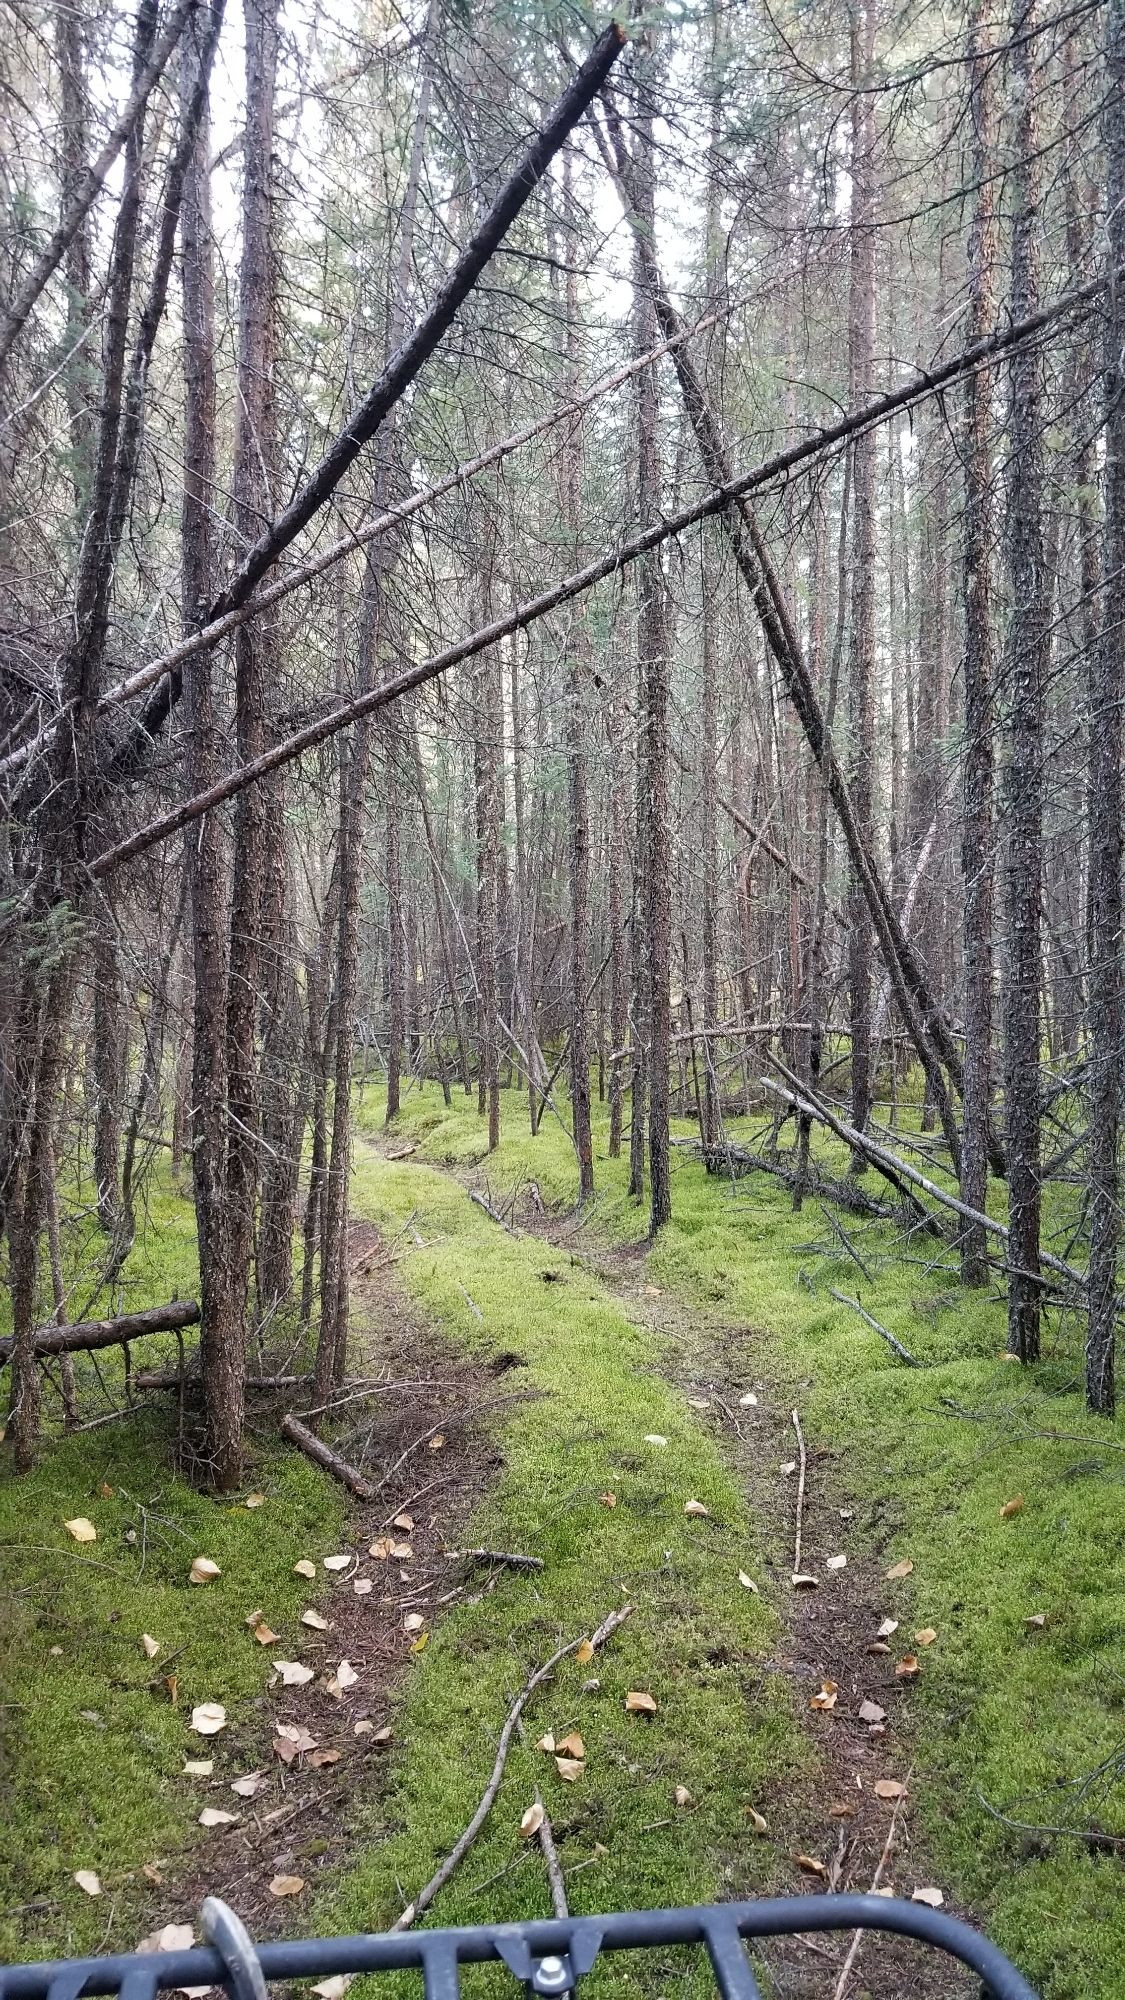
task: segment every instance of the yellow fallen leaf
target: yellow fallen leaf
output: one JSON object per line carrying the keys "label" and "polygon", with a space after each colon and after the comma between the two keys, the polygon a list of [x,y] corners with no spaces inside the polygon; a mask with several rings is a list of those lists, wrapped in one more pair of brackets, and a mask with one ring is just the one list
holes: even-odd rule
{"label": "yellow fallen leaf", "polygon": [[911,1900],[935,1909],[941,1908],[945,1901],[943,1893],[937,1887],[920,1887],[913,1890]]}
{"label": "yellow fallen leaf", "polygon": [[314,1580],[316,1576],[315,1564],[306,1558],[298,1560],[293,1567],[294,1573],[308,1580]]}
{"label": "yellow fallen leaf", "polygon": [[194,1942],[194,1932],[191,1924],[168,1923],[140,1941],[136,1947],[137,1952],[143,1954],[186,1950],[191,1948]]}
{"label": "yellow fallen leaf", "polygon": [[266,1646],[276,1643],[279,1636],[263,1621],[254,1626],[253,1636],[260,1645]]}
{"label": "yellow fallen leaf", "polygon": [[255,1770],[231,1782],[231,1790],[240,1797],[251,1798],[269,1786],[269,1779],[263,1772]]}
{"label": "yellow fallen leaf", "polygon": [[519,1829],[521,1837],[525,1839],[530,1839],[538,1832],[545,1819],[545,1810],[542,1804],[537,1801],[524,1811],[521,1817]]}
{"label": "yellow fallen leaf", "polygon": [[438,1434],[429,1440],[429,1451],[436,1452],[444,1448],[446,1440],[443,1434]]}
{"label": "yellow fallen leaf", "polygon": [[405,1511],[394,1517],[392,1525],[408,1533],[412,1532],[415,1526],[414,1517]]}
{"label": "yellow fallen leaf", "polygon": [[709,1518],[709,1509],[698,1500],[691,1499],[685,1503],[684,1512],[688,1516]]}
{"label": "yellow fallen leaf", "polygon": [[328,1630],[328,1622],[318,1611],[310,1607],[301,1614],[301,1621],[305,1626],[315,1630],[322,1631]]}
{"label": "yellow fallen leaf", "polygon": [[649,1692],[638,1690],[630,1690],[625,1697],[625,1707],[627,1712],[653,1715],[657,1713],[658,1704]]}
{"label": "yellow fallen leaf", "polygon": [[811,1698],[809,1706],[815,1710],[830,1711],[835,1708],[838,1698],[838,1684],[829,1678],[823,1682],[818,1693]]}
{"label": "yellow fallen leaf", "polygon": [[190,1724],[194,1732],[204,1736],[216,1734],[226,1726],[227,1716],[225,1708],[220,1703],[206,1702],[193,1707]]}
{"label": "yellow fallen leaf", "polygon": [[273,1877],[268,1885],[270,1894],[279,1899],[295,1896],[305,1888],[305,1879],[289,1874],[278,1874]]}
{"label": "yellow fallen leaf", "polygon": [[80,1869],[74,1872],[73,1880],[89,1897],[98,1897],[103,1893],[99,1877],[95,1871],[86,1869]]}
{"label": "yellow fallen leaf", "polygon": [[936,1641],[938,1634],[936,1628],[926,1627],[915,1632],[914,1636],[916,1644],[926,1648]]}
{"label": "yellow fallen leaf", "polygon": [[583,1665],[588,1663],[594,1658],[595,1650],[589,1638],[583,1640],[576,1650],[575,1659],[578,1664]]}
{"label": "yellow fallen leaf", "polygon": [[915,1655],[907,1654],[896,1665],[894,1670],[896,1678],[910,1678],[916,1676],[920,1671],[920,1663]]}
{"label": "yellow fallen leaf", "polygon": [[676,1786],[674,1790],[674,1802],[679,1807],[685,1807],[694,1803],[693,1796],[688,1788],[682,1784]]}
{"label": "yellow fallen leaf", "polygon": [[1023,1510],[1025,1503],[1023,1495],[1019,1494],[1010,1499],[999,1509],[1001,1519],[1011,1518]]}
{"label": "yellow fallen leaf", "polygon": [[274,1671],[279,1677],[282,1685],[289,1686],[304,1686],[314,1679],[314,1670],[299,1662],[277,1659],[273,1659],[272,1664]]}
{"label": "yellow fallen leaf", "polygon": [[64,1523],[68,1533],[79,1543],[91,1543],[97,1540],[97,1531],[93,1523],[85,1517],[77,1517]]}
{"label": "yellow fallen leaf", "polygon": [[429,1643],[431,1634],[427,1631],[423,1631],[412,1643],[410,1650],[416,1654],[426,1649]]}
{"label": "yellow fallen leaf", "polygon": [[569,1757],[556,1756],[555,1761],[558,1774],[563,1780],[572,1783],[577,1781],[584,1773],[585,1765],[581,1759]]}
{"label": "yellow fallen leaf", "polygon": [[380,1536],[369,1546],[369,1555],[373,1558],[380,1561],[387,1560],[390,1556],[392,1545],[392,1539],[386,1536]]}
{"label": "yellow fallen leaf", "polygon": [[222,1575],[220,1566],[211,1559],[205,1556],[197,1556],[192,1562],[189,1574],[189,1582],[194,1585],[205,1585]]}
{"label": "yellow fallen leaf", "polygon": [[910,1559],[904,1559],[891,1567],[885,1574],[886,1580],[895,1581],[904,1579],[913,1573],[914,1565]]}
{"label": "yellow fallen leaf", "polygon": [[803,1871],[824,1879],[828,1878],[828,1870],[824,1862],[815,1857],[798,1852],[795,1858],[797,1864]]}
{"label": "yellow fallen leaf", "polygon": [[152,1659],[156,1658],[161,1649],[161,1642],[148,1633],[141,1633],[141,1646],[147,1658]]}
{"label": "yellow fallen leaf", "polygon": [[262,1493],[252,1493],[247,1498],[244,1504],[247,1510],[256,1510],[265,1504],[266,1496]]}
{"label": "yellow fallen leaf", "polygon": [[583,1739],[577,1731],[572,1731],[557,1743],[555,1747],[558,1754],[569,1757],[584,1760],[586,1756],[586,1751]]}
{"label": "yellow fallen leaf", "polygon": [[760,1835],[765,1835],[768,1831],[768,1824],[764,1816],[752,1806],[748,1806],[747,1815],[754,1831]]}
{"label": "yellow fallen leaf", "polygon": [[905,1784],[897,1780],[891,1779],[880,1779],[875,1782],[873,1788],[875,1796],[883,1800],[897,1800],[905,1796],[907,1788]]}
{"label": "yellow fallen leaf", "polygon": [[536,1748],[547,1754],[554,1754],[556,1749],[555,1738],[551,1732],[547,1732],[536,1744]]}

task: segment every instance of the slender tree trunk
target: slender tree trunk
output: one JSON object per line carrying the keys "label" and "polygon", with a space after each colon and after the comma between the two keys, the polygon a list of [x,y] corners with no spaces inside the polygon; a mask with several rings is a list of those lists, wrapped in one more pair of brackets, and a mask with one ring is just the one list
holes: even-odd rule
{"label": "slender tree trunk", "polygon": [[[228,961],[227,923],[228,875],[223,824],[216,813],[186,833],[184,851],[191,896],[193,981],[192,1094],[192,1172],[200,1267],[200,1355],[210,1462],[236,1474],[241,1449],[243,1358],[242,1320],[233,1295],[226,1195],[226,1077],[225,1001]],[[209,119],[203,115],[184,191],[181,237],[184,339],[184,477],[181,528],[182,607],[185,631],[193,629],[204,614],[214,583],[215,444],[214,279],[209,180]],[[183,678],[185,713],[185,786],[189,795],[214,782],[222,769],[222,738],[214,698],[211,655],[204,651],[185,662]],[[195,87],[200,58],[190,27],[185,40],[181,97],[185,104]]]}
{"label": "slender tree trunk", "polygon": [[[992,376],[986,371],[972,371],[966,379],[964,402],[963,488],[964,701],[963,806],[961,857],[963,900],[964,1022],[965,1037],[960,1195],[965,1205],[983,1213],[986,1209],[992,1064],[994,840],[993,829],[993,709],[991,424]],[[971,139],[969,172],[977,190],[968,247],[969,319],[967,338],[970,343],[986,336],[994,313],[996,246],[995,185],[991,178],[994,106],[993,63],[988,26],[989,0],[974,0],[968,33]],[[982,1287],[989,1277],[987,1233],[981,1225],[963,1224],[960,1271],[967,1286]]]}
{"label": "slender tree trunk", "polygon": [[[854,549],[848,693],[851,756],[849,782],[858,831],[868,851],[873,851],[876,505],[877,436],[869,431],[856,438],[853,451]],[[874,96],[869,86],[874,75],[876,0],[866,0],[851,15],[853,100],[851,147],[852,203],[850,242],[850,367],[852,404],[874,393],[875,315],[875,144]],[[862,885],[853,873],[848,900],[848,976],[851,1041],[851,1124],[864,1131],[872,1103],[871,992],[872,932]],[[853,1155],[852,1172],[862,1172],[865,1162]]]}
{"label": "slender tree trunk", "polygon": [[1125,219],[1125,0],[1109,0],[1105,20],[1106,49],[1103,133],[1106,161],[1108,236],[1104,379],[1106,438],[1102,629],[1101,644],[1090,659],[1089,860],[1090,945],[1089,1000],[1089,1168],[1091,1232],[1086,1386],[1088,1407],[1106,1416],[1114,1413],[1116,1285],[1119,1226],[1118,1142],[1120,1117],[1122,997],[1121,989],[1122,855],[1121,703],[1125,674]]}
{"label": "slender tree trunk", "polygon": [[[568,620],[566,713],[571,891],[570,1019],[570,1071],[573,1132],[579,1170],[579,1203],[591,1201],[595,1193],[591,1115],[588,956],[590,861],[590,832],[586,749],[588,725],[587,690],[589,644],[585,606],[580,604]],[[566,332],[567,394],[574,401],[580,392],[578,293],[578,217],[573,192],[573,154],[569,146],[563,154],[563,185],[566,273]],[[570,554],[576,565],[582,560],[581,432],[575,427],[567,439],[563,468],[563,496]]]}
{"label": "slender tree trunk", "polygon": [[[1034,347],[1014,352],[1009,363],[1010,394],[1007,535],[1011,607],[1007,669],[1007,758],[1005,796],[1007,833],[1006,914],[1008,944],[1004,1002],[1004,1076],[1009,1178],[1010,1273],[1008,1283],[1008,1347],[1025,1362],[1038,1359],[1040,1335],[1039,1243],[1040,1220],[1040,1077],[1044,674],[1047,646],[1045,567],[1042,524],[1043,464],[1041,362]],[[1016,319],[1036,311],[1039,297],[1040,170],[1037,159],[1038,0],[1017,0],[1012,20],[1011,81],[1017,107],[1010,310]]]}

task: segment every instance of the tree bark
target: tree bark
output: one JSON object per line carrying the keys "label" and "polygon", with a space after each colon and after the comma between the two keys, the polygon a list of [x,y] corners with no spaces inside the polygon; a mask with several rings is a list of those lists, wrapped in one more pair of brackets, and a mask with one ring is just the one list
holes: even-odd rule
{"label": "tree bark", "polygon": [[1108,240],[1103,386],[1106,435],[1102,623],[1101,642],[1089,661],[1090,734],[1088,811],[1090,936],[1088,1089],[1090,1138],[1088,1171],[1090,1194],[1089,1316],[1086,1361],[1086,1394],[1089,1408],[1107,1416],[1114,1412],[1116,1289],[1119,1227],[1118,1142],[1120,1118],[1122,994],[1121,987],[1122,855],[1121,696],[1125,675],[1125,0],[1109,0],[1105,18],[1105,88],[1102,131],[1105,148]]}
{"label": "tree bark", "polygon": [[[1008,1348],[1024,1362],[1038,1359],[1040,1338],[1040,1078],[1044,669],[1048,645],[1042,520],[1043,466],[1041,362],[1034,349],[1015,353],[1009,364],[1010,391],[1007,549],[1011,602],[1007,672],[1005,812],[1007,829],[1005,912],[1008,943],[1004,998],[1004,1074],[1012,1269],[1008,1289]],[[1039,292],[1040,237],[1036,30],[1041,0],[1017,0],[1012,19],[1011,79],[1016,106],[1010,310],[1016,320],[1037,310]]]}
{"label": "tree bark", "polygon": [[[971,373],[965,384],[963,430],[964,747],[961,864],[963,894],[964,1068],[960,1194],[967,1207],[983,1212],[987,1204],[988,1148],[992,1080],[994,833],[992,573],[991,373]],[[969,341],[982,338],[994,311],[997,222],[991,166],[994,148],[994,64],[989,27],[990,0],[973,0],[967,42],[970,123],[969,176],[977,189],[968,246]],[[964,1284],[979,1288],[989,1282],[987,1234],[980,1225],[968,1224],[961,1238],[961,1273]]]}

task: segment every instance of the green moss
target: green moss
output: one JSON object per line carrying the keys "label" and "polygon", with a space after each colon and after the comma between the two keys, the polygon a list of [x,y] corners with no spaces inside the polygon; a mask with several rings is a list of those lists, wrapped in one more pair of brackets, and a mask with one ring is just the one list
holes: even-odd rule
{"label": "green moss", "polygon": [[[245,1627],[245,1616],[260,1607],[283,1637],[309,1599],[291,1566],[302,1553],[317,1557],[336,1539],[343,1512],[336,1490],[300,1456],[253,1438],[247,1486],[266,1495],[261,1507],[211,1500],[171,1473],[177,1439],[165,1415],[150,1410],[72,1437],[53,1437],[36,1472],[18,1480],[0,1459],[0,1702],[0,1789],[6,1838],[0,1908],[12,1912],[45,1899],[47,1905],[0,1920],[0,1959],[130,1946],[144,1928],[136,1872],[145,1864],[178,1856],[199,1836],[200,1781],[183,1776],[184,1759],[210,1754],[235,1774],[244,1743],[260,1754],[261,1723],[257,1708],[269,1674],[268,1659]],[[195,1290],[191,1209],[165,1185],[152,1198],[149,1229],[128,1262],[125,1295],[131,1308]],[[192,1706],[217,1699],[228,1708],[229,1727],[211,1745],[189,1731]],[[119,1354],[78,1357],[79,1376],[92,1391],[96,1362],[104,1378],[120,1383]],[[189,1585],[190,1562],[200,1553],[214,1558],[224,1575],[205,1587]],[[72,1881],[75,1868],[94,1868],[107,1893],[93,1902]],[[63,1524],[79,1515],[95,1523],[97,1542],[78,1546]],[[137,1354],[150,1366],[176,1343],[150,1339]],[[154,1662],[142,1650],[143,1632],[161,1642]],[[164,1676],[176,1676],[175,1706]]]}
{"label": "green moss", "polygon": [[[359,1831],[369,1844],[317,1918],[321,1927],[385,1924],[430,1876],[472,1814],[489,1774],[505,1712],[535,1666],[626,1601],[636,1613],[591,1666],[568,1661],[528,1717],[528,1737],[578,1727],[587,1746],[587,1770],[576,1785],[561,1780],[550,1758],[530,1747],[514,1747],[500,1799],[475,1849],[434,1910],[440,1923],[516,1918],[551,1908],[540,1861],[518,1861],[518,1818],[541,1785],[566,1864],[593,1861],[570,1879],[575,1909],[649,1906],[759,1890],[769,1881],[770,1849],[748,1836],[747,1806],[770,1800],[798,1769],[805,1754],[784,1699],[762,1671],[776,1623],[767,1606],[739,1583],[738,1569],[759,1570],[761,1555],[743,1495],[683,1397],[662,1378],[660,1345],[581,1264],[533,1239],[506,1236],[453,1183],[424,1165],[385,1165],[360,1147],[353,1201],[358,1211],[391,1231],[407,1219],[422,1243],[401,1266],[411,1292],[462,1348],[519,1354],[523,1365],[503,1374],[503,1385],[537,1392],[503,1421],[504,1475],[471,1524],[474,1539],[542,1555],[546,1568],[532,1578],[509,1576],[478,1602],[460,1604],[441,1620],[404,1693],[391,1798]],[[651,1690],[660,1710],[652,1720],[625,1712],[630,1688]],[[686,1784],[696,1803],[687,1811],[674,1804],[675,1786]],[[691,1498],[709,1508],[707,1519],[684,1514]]]}
{"label": "green moss", "polygon": [[[973,1905],[1049,2000],[1118,2000],[1125,1961],[1125,1899],[1119,1894],[1120,1866],[1073,1839],[1047,1839],[1000,1824],[981,1800],[1018,1820],[1056,1826],[1068,1816],[1125,1835],[1125,1788],[1114,1765],[1078,1808],[1068,1786],[1120,1751],[1125,1694],[1125,1418],[1110,1424],[1086,1416],[1081,1399],[1081,1326],[1051,1314],[1041,1365],[1026,1371],[1003,1360],[1004,1307],[996,1294],[963,1292],[950,1253],[917,1236],[906,1247],[885,1224],[846,1223],[874,1279],[870,1284],[835,1240],[815,1201],[794,1216],[788,1194],[761,1174],[730,1187],[681,1153],[675,1157],[675,1218],[648,1254],[646,1276],[688,1301],[721,1301],[724,1315],[759,1330],[759,1360],[784,1395],[797,1394],[810,1437],[835,1449],[840,1485],[859,1500],[853,1540],[886,1563],[907,1555],[915,1566],[908,1584],[887,1585],[887,1604],[907,1627],[933,1624],[940,1634],[907,1701],[917,1740],[916,1795],[932,1860],[947,1891]],[[532,1141],[521,1100],[505,1098],[506,1138],[486,1166],[494,1195],[532,1177],[548,1203],[573,1203],[577,1184],[572,1148],[553,1120]],[[397,1129],[420,1140],[420,1157],[465,1163],[482,1155],[476,1110],[461,1097],[444,1113],[431,1096],[409,1103]],[[600,1124],[593,1231],[619,1242],[642,1241],[648,1217],[624,1196],[624,1163],[607,1162]],[[854,1312],[828,1297],[829,1285],[855,1296],[926,1365],[906,1370]],[[459,1324],[455,1292],[418,1254],[415,1282]],[[1072,1190],[1053,1196],[1046,1224],[1064,1249],[1075,1200]],[[825,1167],[842,1170],[841,1149],[822,1146]],[[999,1510],[1017,1494],[1025,1505],[1008,1519]],[[375,1130],[381,1109],[370,1096],[364,1113]],[[1024,1621],[1046,1611],[1044,1630]]]}

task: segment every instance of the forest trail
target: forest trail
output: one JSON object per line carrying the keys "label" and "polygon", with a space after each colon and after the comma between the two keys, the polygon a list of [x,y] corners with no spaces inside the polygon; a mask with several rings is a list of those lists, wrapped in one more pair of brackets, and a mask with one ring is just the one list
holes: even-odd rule
{"label": "forest trail", "polygon": [[[787,1713],[773,1770],[767,1767],[755,1794],[758,1804],[720,1832],[714,1859],[723,1895],[862,1890],[881,1884],[904,1896],[937,1882],[915,1814],[910,1677],[895,1668],[914,1653],[895,1580],[887,1580],[877,1524],[858,1520],[831,1453],[793,1431],[793,1387],[779,1379],[769,1340],[760,1330],[684,1300],[649,1281],[644,1252],[608,1245],[567,1218],[546,1216],[533,1188],[502,1224],[492,1219],[474,1245],[485,1266],[494,1262],[503,1286],[516,1244],[554,1258],[544,1272],[561,1325],[579,1284],[586,1302],[618,1310],[644,1335],[637,1375],[659,1374],[674,1395],[688,1440],[687,1482],[692,1491],[706,1483],[709,1451],[719,1454],[743,1497],[757,1547],[752,1552],[732,1525],[713,1521],[723,1556],[769,1607],[770,1626],[739,1660],[743,1702],[750,1713],[765,1698]],[[973,1982],[899,1940],[867,1940],[846,1990],[873,1995],[969,1994]],[[851,1938],[773,1941],[767,1966],[777,1992],[831,2000]],[[412,1165],[410,1175],[445,1178],[477,1221],[484,1213],[477,1175]],[[404,1157],[401,1143],[360,1140],[369,1173],[395,1172]],[[800,1483],[801,1569],[817,1586],[792,1589]],[[708,1654],[708,1665],[732,1663],[731,1649],[722,1645]],[[898,1612],[901,1630],[892,1647],[881,1636]],[[413,1233],[427,1235],[424,1195]],[[676,1507],[679,1478],[670,1480],[663,1498]],[[623,1476],[614,1510],[629,1504]],[[600,1599],[587,1607],[591,1625],[601,1613]],[[746,1881],[746,1849],[751,1849],[753,1886]],[[587,1907],[611,1907],[602,1895]],[[482,1310],[468,1291],[474,1319]]]}

